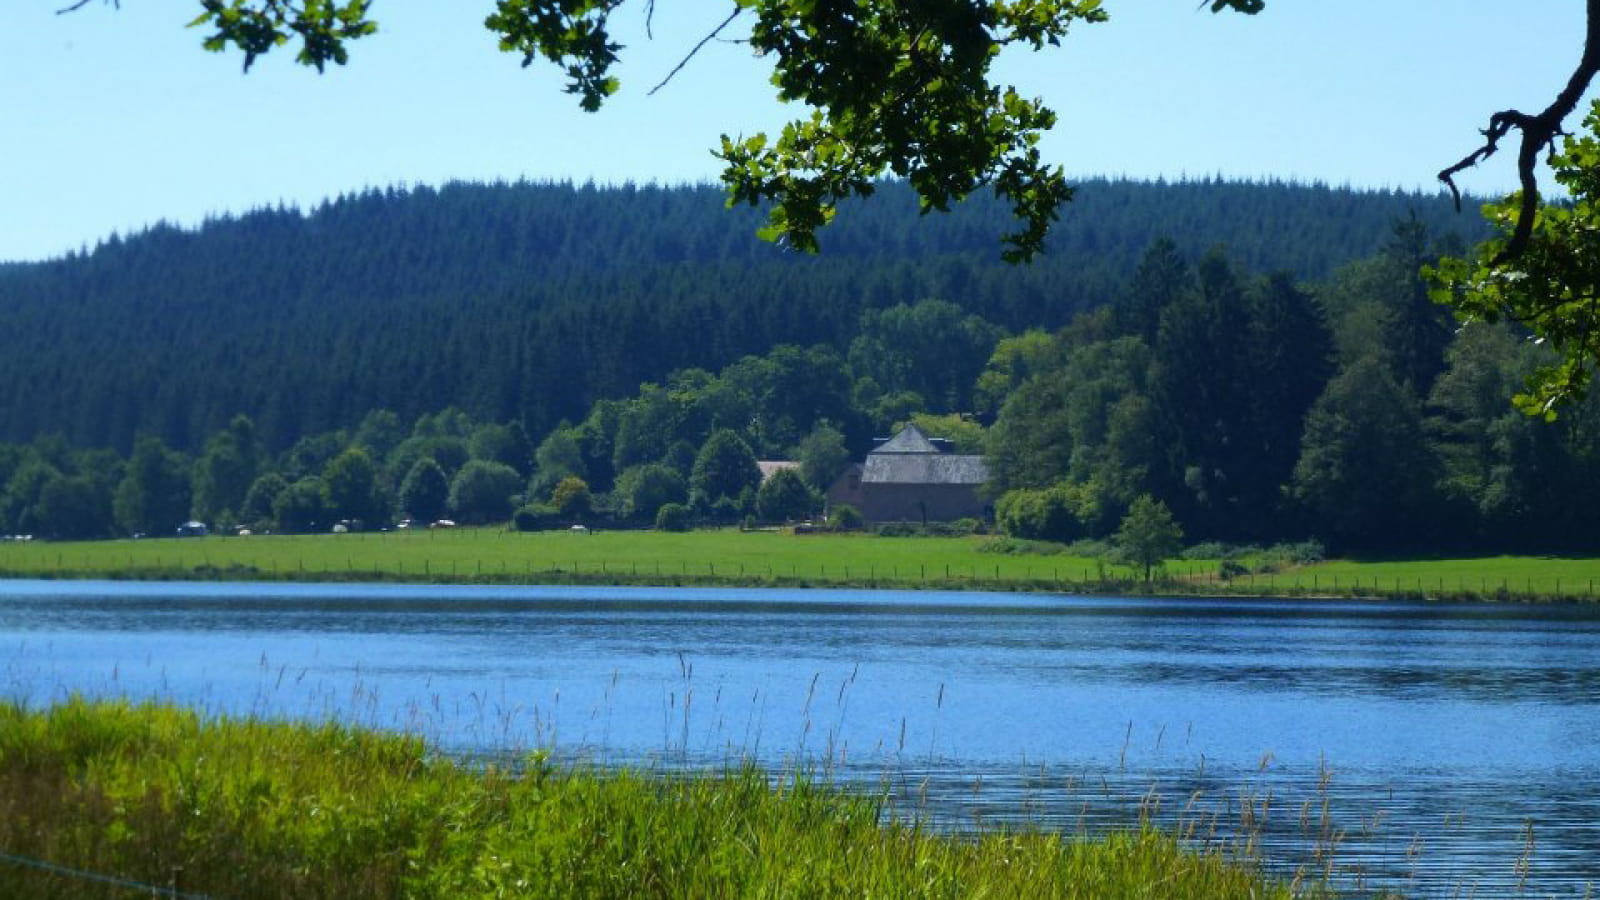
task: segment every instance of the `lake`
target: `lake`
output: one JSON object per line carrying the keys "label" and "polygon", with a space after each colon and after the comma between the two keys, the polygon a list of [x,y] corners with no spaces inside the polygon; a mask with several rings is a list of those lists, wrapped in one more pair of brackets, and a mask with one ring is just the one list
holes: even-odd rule
{"label": "lake", "polygon": [[1415,896],[1581,896],[1600,885],[1600,606],[1099,598],[1014,594],[682,588],[517,587],[0,581],[0,695],[38,706],[75,693],[169,700],[215,713],[324,718],[422,733],[445,753],[495,758],[543,747],[572,760],[669,768],[754,759],[779,772],[801,767],[889,795],[898,812],[946,829],[1006,824],[1089,832],[1152,818],[1202,844],[1253,845],[1279,873],[1323,872],[1347,887],[1396,889]]}

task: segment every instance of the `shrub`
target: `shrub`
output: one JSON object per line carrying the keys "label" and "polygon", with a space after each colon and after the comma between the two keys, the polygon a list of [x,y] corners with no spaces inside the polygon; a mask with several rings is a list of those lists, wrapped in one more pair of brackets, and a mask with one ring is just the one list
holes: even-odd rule
{"label": "shrub", "polygon": [[503,464],[481,460],[471,460],[462,466],[451,483],[448,501],[449,507],[460,521],[478,523],[505,520],[512,511],[512,497],[522,487],[523,479],[514,469]]}
{"label": "shrub", "polygon": [[780,469],[762,483],[755,496],[755,509],[760,518],[767,521],[776,522],[803,518],[816,506],[816,497],[796,470]]}
{"label": "shrub", "polygon": [[712,503],[709,510],[709,516],[714,523],[721,525],[727,525],[735,523],[740,520],[742,510],[738,502],[732,498],[724,496]]}
{"label": "shrub", "polygon": [[551,503],[563,517],[571,519],[585,519],[592,513],[593,501],[589,487],[584,480],[575,476],[568,476],[559,481],[552,492]]}
{"label": "shrub", "polygon": [[1006,537],[998,537],[987,541],[978,547],[978,552],[1011,555],[1060,555],[1064,549],[1061,544]]}
{"label": "shrub", "polygon": [[1091,518],[1098,515],[1096,503],[1088,486],[1061,483],[1045,489],[1016,489],[1002,495],[996,505],[996,523],[1001,530],[1010,536],[1036,540],[1068,541],[1084,536],[1085,513]]}
{"label": "shrub", "polygon": [[1063,553],[1076,557],[1095,559],[1109,558],[1115,554],[1115,548],[1106,541],[1093,539],[1082,539],[1066,545],[1063,549]]}
{"label": "shrub", "polygon": [[682,504],[687,496],[686,484],[681,474],[670,467],[657,463],[631,467],[619,475],[616,481],[615,495],[619,498],[619,509],[623,516],[640,521],[653,521],[662,506],[669,503]]}
{"label": "shrub", "polygon": [[853,505],[841,503],[833,506],[829,511],[828,523],[831,529],[838,531],[848,531],[860,529],[864,523],[864,517]]}
{"label": "shrub", "polygon": [[560,516],[558,511],[553,505],[536,503],[527,505],[517,510],[513,517],[513,524],[516,530],[526,532],[549,530],[559,527],[560,523]]}
{"label": "shrub", "polygon": [[655,519],[655,529],[659,531],[674,532],[684,532],[690,530],[690,516],[688,508],[682,504],[676,503],[666,503],[659,507]]}
{"label": "shrub", "polygon": [[1228,556],[1230,551],[1228,545],[1217,541],[1207,541],[1192,545],[1181,553],[1181,558],[1185,560],[1201,560],[1222,559]]}
{"label": "shrub", "polygon": [[1315,539],[1310,539],[1302,542],[1287,544],[1280,544],[1272,548],[1274,553],[1290,563],[1301,565],[1307,565],[1324,561],[1326,557],[1326,550],[1322,542]]}
{"label": "shrub", "polygon": [[893,537],[961,537],[984,532],[984,526],[980,520],[968,518],[955,520],[948,522],[894,522],[882,523],[875,527],[874,533],[880,536]]}

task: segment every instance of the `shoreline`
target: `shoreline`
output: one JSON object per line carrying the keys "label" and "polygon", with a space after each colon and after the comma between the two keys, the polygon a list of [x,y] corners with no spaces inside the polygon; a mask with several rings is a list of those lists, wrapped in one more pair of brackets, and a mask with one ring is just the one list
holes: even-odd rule
{"label": "shoreline", "polygon": [[1067,595],[1131,599],[1241,599],[1382,602],[1492,603],[1589,605],[1600,601],[1596,595],[1523,592],[1508,589],[1440,591],[1351,587],[1342,590],[1316,587],[1163,580],[1152,581],[955,577],[912,578],[900,577],[832,578],[790,575],[693,573],[661,574],[631,570],[588,571],[553,568],[545,570],[403,573],[383,570],[335,569],[265,570],[255,566],[203,564],[191,567],[138,567],[118,570],[42,569],[0,569],[0,581],[66,581],[339,584],[622,587],[818,590],[886,590],[912,592],[970,592]]}

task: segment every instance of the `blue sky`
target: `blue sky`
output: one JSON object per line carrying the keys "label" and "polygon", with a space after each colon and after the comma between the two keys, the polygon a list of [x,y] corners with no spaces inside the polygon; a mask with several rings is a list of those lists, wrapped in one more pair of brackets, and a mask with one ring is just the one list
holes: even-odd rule
{"label": "blue sky", "polygon": [[[776,104],[762,63],[737,43],[713,44],[653,98],[645,93],[730,7],[701,0],[658,1],[652,41],[643,32],[643,7],[637,0],[616,14],[624,42],[623,91],[597,115],[580,112],[554,69],[498,52],[481,22],[491,3],[377,0],[380,33],[353,45],[351,64],[319,76],[281,54],[242,74],[240,55],[205,53],[199,30],[184,27],[199,7],[193,0],[122,0],[121,10],[96,2],[68,16],[54,13],[66,0],[8,0],[0,6],[0,260],[47,258],[162,219],[190,226],[211,215],[282,202],[304,206],[365,186],[521,178],[678,183],[713,180],[719,170],[709,151],[720,135],[773,129],[800,111]],[[1050,103],[1062,118],[1043,151],[1073,175],[1280,177],[1368,187],[1434,188],[1434,172],[1471,150],[1490,112],[1507,107],[1542,108],[1565,81],[1581,50],[1583,4],[1575,0],[1271,0],[1262,16],[1211,15],[1195,0],[1106,0],[1112,22],[1083,28],[1058,49],[1003,58],[1000,76]],[[1470,191],[1496,194],[1514,185],[1510,152],[1462,179]]]}

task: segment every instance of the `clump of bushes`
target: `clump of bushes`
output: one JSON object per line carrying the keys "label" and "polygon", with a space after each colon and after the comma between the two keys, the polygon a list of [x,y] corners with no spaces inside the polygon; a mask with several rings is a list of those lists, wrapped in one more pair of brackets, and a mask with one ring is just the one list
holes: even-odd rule
{"label": "clump of bushes", "polygon": [[1225,580],[1256,574],[1269,574],[1294,566],[1309,565],[1324,561],[1326,554],[1324,545],[1319,540],[1312,539],[1301,542],[1281,543],[1265,548],[1254,545],[1232,545],[1220,542],[1204,542],[1191,546],[1183,552],[1183,558],[1189,560],[1218,560],[1218,575]]}
{"label": "clump of bushes", "polygon": [[865,523],[862,515],[853,505],[841,503],[833,506],[829,512],[827,524],[830,530],[839,531],[852,531],[861,529]]}
{"label": "clump of bushes", "polygon": [[987,528],[981,520],[972,518],[964,518],[945,522],[887,522],[876,525],[873,530],[874,534],[886,537],[959,537],[987,533]]}
{"label": "clump of bushes", "polygon": [[1218,560],[1230,557],[1233,548],[1223,542],[1215,541],[1204,541],[1190,546],[1181,553],[1181,558],[1190,561]]}
{"label": "clump of bushes", "polygon": [[512,523],[516,531],[531,532],[556,529],[561,526],[562,518],[557,508],[549,504],[534,503],[523,506],[513,514]]}
{"label": "clump of bushes", "polygon": [[665,503],[657,511],[654,525],[656,530],[668,532],[685,532],[690,530],[691,524],[690,512],[685,505],[677,503]]}
{"label": "clump of bushes", "polygon": [[1065,546],[1056,542],[1037,541],[1003,536],[988,540],[978,547],[978,552],[1008,555],[1060,555],[1066,550]]}

